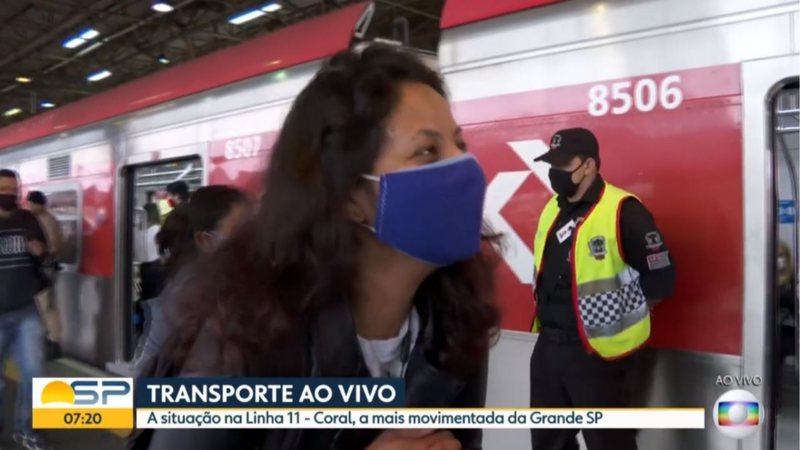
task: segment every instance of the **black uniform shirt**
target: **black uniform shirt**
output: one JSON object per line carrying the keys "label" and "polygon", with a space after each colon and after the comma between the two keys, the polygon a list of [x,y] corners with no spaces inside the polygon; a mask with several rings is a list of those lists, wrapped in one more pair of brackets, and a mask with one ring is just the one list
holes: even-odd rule
{"label": "black uniform shirt", "polygon": [[[538,317],[544,328],[552,328],[577,335],[578,331],[572,296],[572,282],[571,265],[569,260],[574,236],[574,231],[560,244],[556,235],[559,230],[571,221],[584,218],[591,208],[599,199],[605,184],[599,175],[579,202],[571,203],[560,195],[557,199],[560,213],[546,241],[542,263],[537,286],[537,299]],[[642,203],[632,197],[623,201],[620,214],[620,227],[623,255],[625,262],[640,273],[640,282],[643,291],[648,300],[659,300],[672,295],[675,281],[675,268],[651,214]]]}

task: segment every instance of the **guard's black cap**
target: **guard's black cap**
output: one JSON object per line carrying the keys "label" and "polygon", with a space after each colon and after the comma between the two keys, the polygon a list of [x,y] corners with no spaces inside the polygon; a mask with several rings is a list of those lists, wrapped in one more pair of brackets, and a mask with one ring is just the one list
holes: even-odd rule
{"label": "guard's black cap", "polygon": [[558,166],[568,164],[575,157],[592,158],[599,161],[599,147],[597,139],[592,132],[584,128],[573,128],[560,130],[553,135],[550,142],[550,148],[548,152],[535,159],[535,161],[543,161],[552,165]]}

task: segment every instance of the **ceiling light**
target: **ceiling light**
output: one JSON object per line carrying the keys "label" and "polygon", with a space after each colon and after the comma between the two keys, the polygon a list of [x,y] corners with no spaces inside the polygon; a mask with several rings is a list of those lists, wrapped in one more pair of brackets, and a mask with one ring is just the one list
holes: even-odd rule
{"label": "ceiling light", "polygon": [[231,17],[228,20],[228,22],[235,25],[239,25],[250,21],[267,14],[263,11],[258,9],[254,9],[252,10],[246,11]]}
{"label": "ceiling light", "polygon": [[18,114],[22,112],[23,111],[19,108],[17,108],[15,107],[4,112],[4,116],[6,117],[10,117]]}
{"label": "ceiling light", "polygon": [[99,31],[93,28],[87,28],[77,35],[71,37],[62,43],[63,48],[73,49],[78,47],[84,44],[89,40],[93,39],[100,35]]}
{"label": "ceiling light", "polygon": [[88,81],[93,82],[99,81],[108,77],[112,74],[110,71],[106,70],[101,70],[94,73],[90,74],[87,78]]}
{"label": "ceiling light", "polygon": [[43,108],[52,108],[56,106],[56,104],[52,102],[48,101],[43,101],[39,104]]}
{"label": "ceiling light", "polygon": [[89,28],[85,30],[79,35],[79,38],[86,40],[88,40],[96,38],[100,34],[97,30],[92,28]]}
{"label": "ceiling light", "polygon": [[71,38],[68,40],[63,42],[62,46],[65,48],[72,49],[76,48],[82,45],[87,41],[83,39],[78,37],[73,37],[75,38]]}
{"label": "ceiling light", "polygon": [[174,7],[168,1],[160,0],[155,0],[150,7],[154,10],[161,13],[167,13],[173,11]]}
{"label": "ceiling light", "polygon": [[32,79],[28,77],[22,76],[18,76],[17,78],[16,76],[16,81],[20,83],[28,83],[32,82]]}
{"label": "ceiling light", "polygon": [[282,5],[276,2],[265,5],[259,9],[263,10],[261,11],[268,12],[275,12],[281,9],[282,9]]}

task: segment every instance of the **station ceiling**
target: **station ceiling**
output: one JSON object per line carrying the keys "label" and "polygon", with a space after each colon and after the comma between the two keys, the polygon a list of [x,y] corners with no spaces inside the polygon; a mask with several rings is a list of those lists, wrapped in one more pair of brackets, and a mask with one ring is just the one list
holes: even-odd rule
{"label": "station ceiling", "polygon": [[[170,66],[181,63],[312,17],[359,2],[355,0],[181,0],[160,2],[147,0],[1,0],[0,5],[0,127],[24,119],[43,111],[69,103]],[[435,51],[439,38],[439,20],[444,0],[376,0],[376,11],[368,37],[402,40],[407,37],[409,46]],[[165,3],[173,8],[168,13],[153,10],[153,3]],[[256,18],[242,23],[242,14],[255,10],[261,11]]]}

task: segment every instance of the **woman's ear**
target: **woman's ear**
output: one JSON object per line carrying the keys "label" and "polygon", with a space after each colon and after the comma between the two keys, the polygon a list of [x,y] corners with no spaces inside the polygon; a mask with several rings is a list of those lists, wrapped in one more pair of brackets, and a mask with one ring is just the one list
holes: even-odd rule
{"label": "woman's ear", "polygon": [[354,188],[345,207],[345,213],[349,219],[358,224],[369,224],[374,223],[375,212],[374,207],[375,202],[374,197],[366,186]]}
{"label": "woman's ear", "polygon": [[211,247],[211,243],[209,238],[209,234],[205,232],[195,232],[193,237],[195,244],[196,248],[200,249],[200,251],[204,253],[209,251]]}

